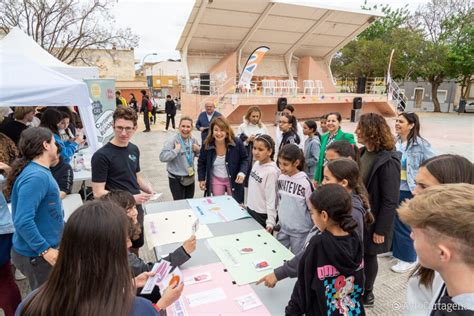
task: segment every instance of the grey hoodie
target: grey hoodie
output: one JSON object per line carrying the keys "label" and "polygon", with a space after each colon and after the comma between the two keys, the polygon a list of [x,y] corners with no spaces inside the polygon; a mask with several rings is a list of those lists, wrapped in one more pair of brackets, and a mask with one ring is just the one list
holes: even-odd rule
{"label": "grey hoodie", "polygon": [[[175,135],[171,136],[169,140],[166,141],[160,154],[160,161],[167,163],[167,171],[173,175],[180,176],[188,176],[188,170],[189,164],[187,160],[184,148],[182,146],[178,154],[175,150],[175,144],[180,142],[179,137],[180,133],[176,133]],[[190,146],[194,144],[199,142],[192,136],[190,138],[191,141]],[[193,161],[197,157],[198,153],[193,153]]]}
{"label": "grey hoodie", "polygon": [[311,238],[319,232],[318,228],[315,225],[310,231],[307,236],[305,241],[304,246],[291,260],[285,261],[283,265],[273,270],[278,281],[287,278],[296,278],[297,276],[298,265],[300,261]]}

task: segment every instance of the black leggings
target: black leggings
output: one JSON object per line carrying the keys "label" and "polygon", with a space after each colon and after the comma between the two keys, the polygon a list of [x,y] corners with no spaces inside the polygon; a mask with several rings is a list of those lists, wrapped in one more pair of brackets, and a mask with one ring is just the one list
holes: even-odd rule
{"label": "black leggings", "polygon": [[377,255],[375,254],[367,254],[367,252],[364,256],[364,261],[365,283],[365,293],[369,293],[373,291],[373,288],[378,271],[378,266]]}
{"label": "black leggings", "polygon": [[170,178],[169,176],[169,186],[174,200],[191,199],[194,197],[195,187],[195,182],[188,186],[185,186],[181,185],[180,180],[177,178]]}

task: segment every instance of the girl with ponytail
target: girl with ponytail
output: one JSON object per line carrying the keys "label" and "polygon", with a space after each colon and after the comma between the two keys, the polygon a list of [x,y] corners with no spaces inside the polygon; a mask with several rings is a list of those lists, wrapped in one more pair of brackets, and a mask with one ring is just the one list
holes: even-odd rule
{"label": "girl with ponytail", "polygon": [[[299,264],[298,273],[298,279],[296,283],[289,303],[285,310],[286,315],[334,315],[338,314],[345,315],[366,315],[361,300],[363,288],[363,247],[360,239],[355,232],[358,223],[351,217],[352,203],[350,194],[339,184],[326,184],[314,191],[310,198],[310,212],[313,223],[319,229],[320,233],[316,234],[309,242]],[[326,292],[330,295],[326,298]]]}
{"label": "girl with ponytail", "polygon": [[328,162],[324,169],[323,184],[327,184],[332,183],[341,185],[352,197],[352,217],[358,224],[356,231],[363,242],[363,237],[364,227],[373,223],[374,222],[374,218],[371,212],[368,198],[368,194],[363,183],[361,181],[359,175],[359,169],[357,163],[353,160],[349,158],[339,158]]}

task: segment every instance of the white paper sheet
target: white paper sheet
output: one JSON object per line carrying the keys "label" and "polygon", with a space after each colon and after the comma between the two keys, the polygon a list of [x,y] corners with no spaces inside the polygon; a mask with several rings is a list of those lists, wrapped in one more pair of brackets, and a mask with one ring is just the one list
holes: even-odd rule
{"label": "white paper sheet", "polygon": [[[145,215],[144,222],[144,228],[145,236],[149,249],[158,246],[174,243],[183,242],[192,236],[193,229],[193,225],[196,221],[197,217],[191,209],[186,209],[182,210],[172,211]],[[213,236],[207,225],[199,224],[199,228],[196,232],[196,239],[205,239]]]}
{"label": "white paper sheet", "polygon": [[221,288],[216,288],[210,290],[197,293],[186,296],[187,301],[191,308],[195,307],[200,305],[207,304],[222,300],[225,300],[227,297],[223,289]]}

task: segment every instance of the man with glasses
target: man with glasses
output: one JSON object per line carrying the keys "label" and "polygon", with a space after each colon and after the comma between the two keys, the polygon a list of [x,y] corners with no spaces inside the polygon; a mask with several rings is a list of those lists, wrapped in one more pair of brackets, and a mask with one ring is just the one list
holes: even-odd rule
{"label": "man with glasses", "polygon": [[144,212],[141,204],[147,202],[154,193],[151,185],[140,176],[140,168],[139,159],[140,153],[138,147],[129,142],[137,128],[137,123],[138,117],[135,111],[130,108],[117,108],[113,115],[113,122],[114,136],[111,141],[95,152],[92,158],[92,185],[94,197],[98,198],[106,194],[111,190],[124,190],[133,194],[137,205],[138,215],[138,219],[140,223],[142,232],[137,240],[132,241],[132,249],[138,256],[138,248],[144,245],[143,228],[143,224]]}

